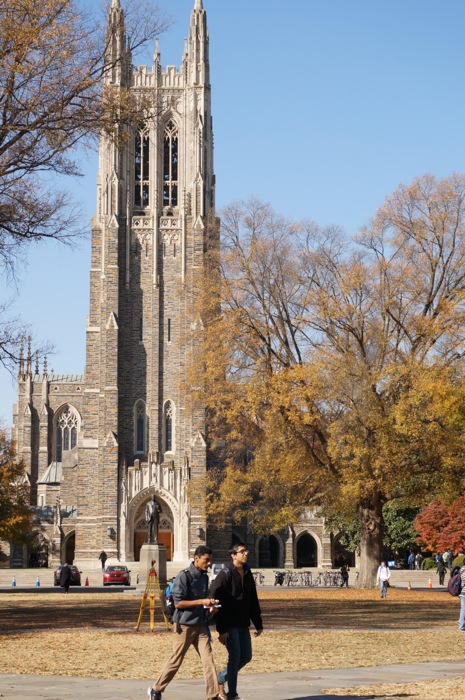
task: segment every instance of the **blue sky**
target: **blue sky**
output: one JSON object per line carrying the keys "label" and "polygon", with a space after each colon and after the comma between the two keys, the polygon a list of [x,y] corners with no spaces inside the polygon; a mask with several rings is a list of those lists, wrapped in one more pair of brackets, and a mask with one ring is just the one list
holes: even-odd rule
{"label": "blue sky", "polygon": [[[338,224],[351,236],[372,217],[385,198],[399,185],[427,172],[440,177],[465,169],[465,40],[465,3],[461,0],[210,0],[203,0],[209,27],[217,193],[218,206],[253,195],[271,203],[277,211],[295,218],[311,218],[323,225]],[[90,238],[73,251],[55,243],[42,244],[30,249],[28,266],[21,270],[21,286],[18,292],[0,285],[1,299],[13,299],[11,314],[19,315],[41,341],[49,340],[57,349],[47,365],[58,373],[82,374],[85,362],[85,321],[88,310]],[[179,66],[194,0],[158,0],[158,6],[177,21],[160,39],[161,62]],[[95,184],[97,161],[95,154],[84,161],[85,178],[68,182],[88,223],[95,210]],[[0,368],[0,418],[10,425],[15,393],[14,382],[6,371]]]}

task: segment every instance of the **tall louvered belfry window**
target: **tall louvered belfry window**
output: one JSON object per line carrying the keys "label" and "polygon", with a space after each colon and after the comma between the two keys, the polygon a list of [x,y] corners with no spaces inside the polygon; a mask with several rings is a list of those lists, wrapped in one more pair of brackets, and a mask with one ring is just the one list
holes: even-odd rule
{"label": "tall louvered belfry window", "polygon": [[144,127],[141,126],[135,137],[135,170],[134,174],[135,178],[134,203],[134,207],[143,208],[148,207],[150,202],[149,193],[149,155],[149,144],[150,145],[148,133]]}
{"label": "tall louvered belfry window", "polygon": [[174,122],[170,120],[165,127],[164,138],[164,153],[163,176],[163,207],[176,207],[178,204],[178,133],[177,128]]}

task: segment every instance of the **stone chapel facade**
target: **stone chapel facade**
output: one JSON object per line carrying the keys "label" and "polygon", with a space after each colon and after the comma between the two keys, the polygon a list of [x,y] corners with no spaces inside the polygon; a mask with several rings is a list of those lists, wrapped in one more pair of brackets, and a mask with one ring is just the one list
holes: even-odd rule
{"label": "stone chapel facade", "polygon": [[[130,88],[137,99],[147,99],[149,116],[120,149],[104,135],[101,139],[97,183],[97,213],[93,219],[90,283],[90,310],[87,323],[85,375],[55,376],[32,370],[31,352],[21,366],[13,433],[20,458],[26,463],[42,531],[51,561],[76,560],[81,565],[96,563],[101,549],[120,560],[134,561],[146,537],[145,506],[154,494],[161,505],[160,540],[166,545],[168,558],[185,562],[198,544],[205,542],[207,527],[202,498],[188,498],[188,485],[203,479],[209,458],[206,441],[205,407],[194,405],[182,380],[202,326],[195,313],[196,283],[204,268],[207,246],[218,242],[218,225],[207,232],[207,220],[215,205],[208,29],[202,0],[195,0],[181,68],[169,66],[163,71],[157,46],[153,67],[139,66],[135,71],[127,47],[123,11],[118,0],[113,0],[108,19],[108,60],[113,67],[106,77],[107,83]],[[226,533],[222,542],[210,532],[220,550],[230,545]],[[16,551],[12,559],[24,556]]]}
{"label": "stone chapel facade", "polygon": [[84,375],[53,375],[34,367],[30,349],[19,370],[18,401],[15,406],[13,433],[19,457],[26,465],[38,521],[35,563],[24,547],[12,548],[9,565],[23,566],[76,561],[80,566],[97,567],[100,550],[121,561],[138,561],[140,547],[146,540],[145,506],[154,494],[162,508],[159,540],[166,545],[168,560],[186,562],[198,545],[206,542],[214,548],[216,559],[228,560],[227,550],[233,537],[244,539],[252,549],[251,564],[263,566],[331,566],[335,545],[322,520],[309,513],[302,521],[266,538],[255,538],[245,524],[217,532],[207,526],[201,486],[212,455],[207,448],[205,407],[193,404],[185,377],[191,354],[203,329],[194,309],[199,276],[205,273],[205,255],[209,245],[219,245],[219,224],[214,218],[215,194],[208,29],[202,0],[195,0],[180,70],[173,66],[162,68],[157,44],[153,67],[133,68],[119,0],[112,0],[108,21],[107,40],[111,70],[105,78],[110,85],[129,87],[137,99],[147,100],[151,107],[148,119],[129,135],[122,150],[103,135],[100,145],[96,216],[92,220],[90,295]]}

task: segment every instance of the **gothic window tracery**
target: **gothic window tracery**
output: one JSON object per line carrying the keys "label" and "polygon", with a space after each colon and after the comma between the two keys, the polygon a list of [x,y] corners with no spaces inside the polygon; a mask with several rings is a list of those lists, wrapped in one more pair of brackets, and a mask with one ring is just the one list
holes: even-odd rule
{"label": "gothic window tracery", "polygon": [[145,403],[142,399],[136,402],[134,409],[134,439],[135,444],[134,447],[136,453],[146,453],[146,408]]}
{"label": "gothic window tracery", "polygon": [[150,146],[148,133],[145,128],[141,126],[135,136],[135,153],[134,176],[135,181],[134,202],[135,207],[144,208],[149,206],[149,184]]}
{"label": "gothic window tracery", "polygon": [[176,207],[178,203],[178,132],[177,127],[173,120],[169,120],[164,131],[164,141],[163,180],[163,207]]}
{"label": "gothic window tracery", "polygon": [[167,401],[164,408],[164,412],[163,416],[164,420],[164,452],[174,452],[173,428],[174,426],[174,406],[171,401]]}
{"label": "gothic window tracery", "polygon": [[56,418],[55,427],[55,459],[58,463],[62,461],[63,453],[72,450],[77,446],[77,438],[79,426],[79,419],[77,413],[72,407],[67,405],[61,411]]}

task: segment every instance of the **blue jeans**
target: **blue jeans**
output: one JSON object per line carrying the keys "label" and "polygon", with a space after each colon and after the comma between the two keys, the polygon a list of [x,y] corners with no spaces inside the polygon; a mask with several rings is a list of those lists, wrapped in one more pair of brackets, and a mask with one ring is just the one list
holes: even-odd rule
{"label": "blue jeans", "polygon": [[387,593],[387,584],[386,580],[381,580],[381,578],[379,582],[380,588],[380,596],[384,598],[386,597]]}
{"label": "blue jeans", "polygon": [[461,606],[460,610],[459,623],[459,630],[461,631],[465,631],[465,595],[461,593],[460,598]]}
{"label": "blue jeans", "polygon": [[252,660],[252,649],[251,638],[249,628],[228,628],[229,639],[227,644],[228,654],[228,663],[226,668],[217,675],[218,679],[218,683],[223,684],[227,681],[228,685],[228,690],[227,694],[228,698],[235,698],[237,691],[237,678],[239,670]]}

